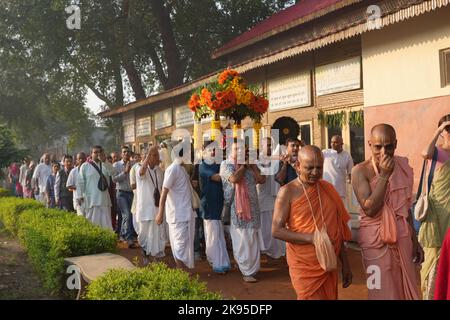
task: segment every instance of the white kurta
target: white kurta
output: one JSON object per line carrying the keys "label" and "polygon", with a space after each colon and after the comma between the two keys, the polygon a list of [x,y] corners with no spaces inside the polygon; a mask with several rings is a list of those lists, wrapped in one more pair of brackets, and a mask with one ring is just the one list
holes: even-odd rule
{"label": "white kurta", "polygon": [[204,228],[206,247],[206,253],[207,259],[210,264],[215,272],[224,272],[230,270],[231,268],[229,256],[227,250],[225,238],[223,225],[221,220],[208,220],[204,219]]}
{"label": "white kurta", "polygon": [[[80,168],[76,185],[77,189],[77,198],[84,198],[86,218],[93,223],[108,229],[112,230],[111,213],[111,202],[108,190],[102,191],[98,190],[98,183],[100,176],[97,171],[90,163],[86,162]],[[102,164],[102,171],[109,184],[110,174],[108,169]]]}
{"label": "white kurta", "polygon": [[75,188],[74,192],[73,193],[73,205],[77,213],[77,215],[86,217],[85,216],[85,205],[84,201],[81,205],[78,204],[77,199],[83,196],[81,194],[79,197],[79,193],[77,188],[76,187],[78,177],[79,173],[79,167],[75,167],[70,171],[66,185],[67,188]]}
{"label": "white kurta", "polygon": [[[138,241],[147,254],[156,257],[163,257],[165,254],[166,235],[165,224],[157,225],[155,221],[155,218],[158,212],[158,208],[154,202],[154,198],[153,194],[155,187],[154,182],[157,186],[160,192],[161,192],[164,174],[158,165],[153,170],[148,168],[142,177],[139,173],[141,166],[135,167],[136,191],[135,195],[136,205],[136,211],[135,218],[137,226],[136,230],[138,234]],[[132,182],[132,176],[130,175],[131,184]]]}
{"label": "white kurta", "polygon": [[163,188],[169,189],[167,197],[165,211],[166,215],[166,219],[169,224],[173,223],[190,221],[193,218],[190,213],[190,208],[192,208],[190,183],[189,178],[185,170],[178,161],[174,161],[164,172],[164,177]]}
{"label": "white kurta", "polygon": [[52,171],[51,169],[51,165],[46,165],[45,163],[41,163],[37,165],[33,174],[32,181],[35,183],[32,183],[33,187],[36,186],[39,188],[39,195],[37,200],[44,204],[46,204],[45,193],[46,185],[48,177],[50,176]]}
{"label": "white kurta", "polygon": [[273,188],[275,184],[275,180],[274,175],[269,175],[271,176],[266,176],[266,182],[263,184],[258,184],[257,187],[258,197],[261,214],[261,233],[263,241],[263,245],[261,249],[262,253],[266,254],[271,257],[277,259],[286,254],[286,246],[284,241],[279,240],[272,237],[272,228],[273,214],[276,197],[277,196],[273,196]]}
{"label": "white kurta", "polygon": [[344,199],[346,198],[347,190],[346,184],[347,176],[351,173],[353,166],[353,160],[350,154],[344,150],[339,153],[332,149],[323,150],[324,159],[323,172],[323,179],[331,183],[342,198]]}

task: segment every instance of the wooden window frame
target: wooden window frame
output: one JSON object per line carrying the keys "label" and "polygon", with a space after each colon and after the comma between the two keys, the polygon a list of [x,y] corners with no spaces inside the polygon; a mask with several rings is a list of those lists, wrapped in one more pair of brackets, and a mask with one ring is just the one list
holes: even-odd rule
{"label": "wooden window frame", "polygon": [[440,67],[441,89],[445,87],[450,86],[450,74],[446,74],[447,68],[448,69],[446,56],[450,54],[450,48],[446,48],[439,51]]}

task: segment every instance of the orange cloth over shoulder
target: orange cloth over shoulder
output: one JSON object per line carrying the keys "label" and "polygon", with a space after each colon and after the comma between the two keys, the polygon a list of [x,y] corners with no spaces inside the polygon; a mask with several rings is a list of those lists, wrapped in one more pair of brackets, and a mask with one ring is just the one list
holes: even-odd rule
{"label": "orange cloth over shoulder", "polygon": [[[287,260],[292,283],[297,294],[297,299],[315,299],[330,300],[337,299],[337,285],[338,281],[337,270],[330,272],[325,272],[321,267],[318,261],[314,245],[310,244],[297,244],[287,243]],[[332,185],[325,181],[321,180],[318,182],[323,208],[323,212],[328,235],[334,244],[336,255],[339,256],[341,248],[342,241],[347,241],[351,239],[351,231],[346,223],[351,219],[339,195]],[[290,231],[302,233],[312,233],[316,230],[310,207],[307,198],[304,194],[293,201],[292,200],[290,213],[287,224]],[[323,225],[318,195],[316,188],[308,188],[307,192],[314,211],[314,216],[320,230]]]}

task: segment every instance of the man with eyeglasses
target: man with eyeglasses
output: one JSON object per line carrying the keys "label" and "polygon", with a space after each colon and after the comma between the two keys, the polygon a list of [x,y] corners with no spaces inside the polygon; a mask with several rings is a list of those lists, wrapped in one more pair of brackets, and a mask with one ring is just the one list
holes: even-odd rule
{"label": "man with eyeglasses", "polygon": [[116,182],[117,198],[117,204],[119,208],[119,215],[117,223],[117,230],[120,235],[127,243],[129,248],[138,248],[134,242],[133,235],[134,232],[131,209],[133,201],[133,191],[130,184],[130,171],[133,166],[131,159],[131,149],[127,146],[122,146],[121,150],[123,159],[113,164],[115,171],[112,179],[115,184]]}

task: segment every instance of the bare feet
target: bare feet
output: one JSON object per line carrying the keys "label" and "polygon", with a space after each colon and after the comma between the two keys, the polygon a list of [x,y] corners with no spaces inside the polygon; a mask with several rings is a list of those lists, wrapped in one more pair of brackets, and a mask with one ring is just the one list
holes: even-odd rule
{"label": "bare feet", "polygon": [[244,276],[243,278],[244,282],[249,283],[254,283],[258,282],[258,280],[252,276]]}

